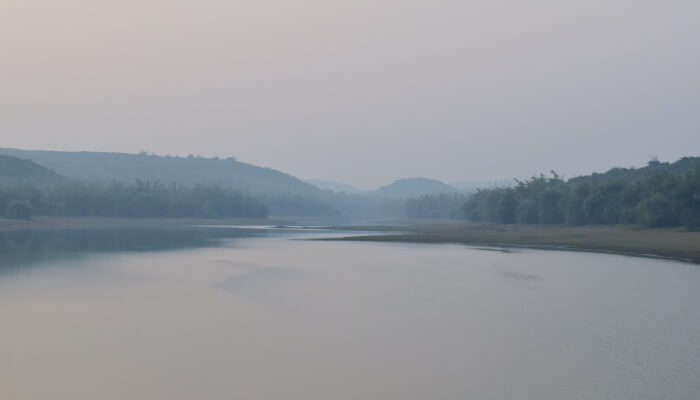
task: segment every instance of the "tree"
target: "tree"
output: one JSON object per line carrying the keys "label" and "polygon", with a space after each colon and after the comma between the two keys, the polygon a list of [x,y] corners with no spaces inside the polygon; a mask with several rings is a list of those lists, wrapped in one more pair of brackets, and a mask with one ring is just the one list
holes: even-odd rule
{"label": "tree", "polygon": [[671,202],[667,196],[661,193],[655,193],[654,195],[640,203],[639,210],[640,222],[645,225],[651,227],[655,227],[672,226],[677,224],[676,218],[674,218],[674,213],[671,206]]}
{"label": "tree", "polygon": [[570,225],[582,225],[587,223],[587,217],[584,208],[585,199],[590,195],[590,185],[586,184],[582,184],[574,187],[570,192],[567,205],[566,223]]}
{"label": "tree", "polygon": [[572,225],[597,224],[640,224],[651,227],[674,226],[685,226],[689,229],[700,229],[700,157],[682,159],[674,163],[663,163],[653,160],[645,167],[637,169],[614,168],[604,173],[578,177],[565,181],[553,170],[551,178],[543,175],[535,176],[526,181],[516,180],[517,184],[514,188],[507,189],[501,188],[480,190],[468,199],[463,208],[466,217],[476,221],[496,223],[511,223],[514,218],[516,223],[535,224],[559,224],[564,223]]}
{"label": "tree", "polygon": [[499,214],[500,222],[507,224],[512,224],[516,222],[517,201],[515,191],[512,189],[504,189],[501,195],[499,205]]}

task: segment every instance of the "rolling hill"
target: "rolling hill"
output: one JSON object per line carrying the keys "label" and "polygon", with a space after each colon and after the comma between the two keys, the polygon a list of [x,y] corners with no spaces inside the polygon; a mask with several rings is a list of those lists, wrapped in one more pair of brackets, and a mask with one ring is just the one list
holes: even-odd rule
{"label": "rolling hill", "polygon": [[58,182],[65,179],[53,171],[40,165],[31,161],[9,156],[0,155],[0,184],[18,184],[22,183],[43,184]]}
{"label": "rolling hill", "polygon": [[273,169],[259,167],[238,161],[232,158],[224,159],[196,157],[179,157],[121,153],[41,151],[1,148],[0,154],[30,160],[39,165],[53,170],[66,177],[87,181],[116,181],[133,182],[137,180],[156,181],[167,184],[174,183],[185,185],[206,184],[218,185],[257,195],[288,195],[317,196],[321,190],[290,175]]}

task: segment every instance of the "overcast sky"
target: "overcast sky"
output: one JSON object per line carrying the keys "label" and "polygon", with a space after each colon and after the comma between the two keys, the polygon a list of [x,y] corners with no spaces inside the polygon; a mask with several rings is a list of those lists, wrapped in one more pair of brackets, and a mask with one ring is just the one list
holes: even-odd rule
{"label": "overcast sky", "polygon": [[135,152],[143,150],[160,154],[234,155],[241,160],[286,171],[302,178],[330,179],[369,188],[404,176],[426,176],[452,181],[521,177],[553,169],[568,176],[616,166],[644,165],[652,155],[671,161],[685,155],[700,155],[700,5],[697,0],[517,0],[402,0],[392,1],[370,0],[0,0],[0,147]]}

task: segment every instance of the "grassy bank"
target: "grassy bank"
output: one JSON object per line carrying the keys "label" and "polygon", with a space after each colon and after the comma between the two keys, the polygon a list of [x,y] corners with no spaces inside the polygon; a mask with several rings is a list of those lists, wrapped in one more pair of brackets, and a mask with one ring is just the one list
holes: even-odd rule
{"label": "grassy bank", "polygon": [[700,232],[688,232],[683,229],[643,229],[627,226],[587,226],[583,227],[528,225],[486,225],[450,222],[446,223],[414,224],[399,227],[395,226],[369,226],[348,228],[356,230],[387,232],[400,230],[404,233],[395,234],[358,236],[343,238],[337,240],[389,242],[438,243],[455,243],[486,246],[539,248],[540,249],[587,251],[640,256],[654,256],[692,262],[700,264]]}

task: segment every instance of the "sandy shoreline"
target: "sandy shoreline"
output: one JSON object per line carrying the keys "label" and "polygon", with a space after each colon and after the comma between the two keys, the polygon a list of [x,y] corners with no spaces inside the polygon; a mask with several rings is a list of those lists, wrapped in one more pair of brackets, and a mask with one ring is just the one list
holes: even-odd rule
{"label": "sandy shoreline", "polygon": [[[601,226],[592,227],[497,225],[481,225],[464,223],[458,224],[453,222],[441,224],[417,224],[405,226],[400,228],[404,233],[397,234],[356,236],[330,240],[426,243],[454,243],[484,246],[534,248],[540,249],[597,252],[646,257],[658,257],[700,264],[700,232],[688,232],[680,228],[658,229],[643,229],[627,226]],[[367,226],[347,228],[368,231],[397,231],[397,226]]]}

